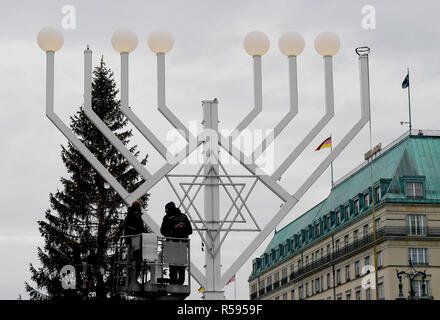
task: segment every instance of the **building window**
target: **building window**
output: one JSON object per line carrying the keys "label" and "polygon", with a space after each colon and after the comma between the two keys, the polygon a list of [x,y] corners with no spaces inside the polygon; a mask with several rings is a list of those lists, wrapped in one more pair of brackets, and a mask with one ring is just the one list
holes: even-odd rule
{"label": "building window", "polygon": [[340,247],[340,240],[338,240],[340,239],[336,240],[335,244],[336,242],[336,251],[338,251]]}
{"label": "building window", "polygon": [[360,289],[356,289],[355,296],[356,300],[361,300],[361,289],[359,288]]}
{"label": "building window", "polygon": [[294,274],[294,266],[293,262],[290,266],[290,275],[293,276]]}
{"label": "building window", "polygon": [[358,241],[359,237],[359,233],[357,228],[356,230],[354,230],[353,234],[353,238],[354,242]]}
{"label": "building window", "polygon": [[328,215],[326,219],[327,221],[327,230],[329,230],[331,225],[330,220],[330,216]]}
{"label": "building window", "polygon": [[409,232],[409,235],[426,235],[427,224],[426,221],[426,215],[420,214],[408,214],[407,217],[407,224]]}
{"label": "building window", "polygon": [[368,225],[369,224],[363,226],[363,233],[364,237],[367,237],[368,235],[369,229],[368,231],[369,227]]}
{"label": "building window", "polygon": [[336,222],[338,226],[341,222],[341,215],[340,211],[337,211],[336,214]]}
{"label": "building window", "polygon": [[331,288],[330,273],[327,273],[327,289],[330,289]]}
{"label": "building window", "polygon": [[414,265],[428,265],[428,249],[426,248],[409,248],[409,259],[412,263]]}
{"label": "building window", "polygon": [[295,291],[293,288],[291,291],[291,300],[295,300]]}
{"label": "building window", "polygon": [[257,284],[253,284],[251,290],[251,294],[254,298],[257,294]]}
{"label": "building window", "polygon": [[271,276],[267,278],[266,282],[267,286],[266,291],[268,292],[272,291],[272,276]]}
{"label": "building window", "polygon": [[364,195],[364,209],[368,209],[370,205],[370,198],[368,193]]}
{"label": "building window", "polygon": [[[364,258],[364,265],[365,267],[370,265],[370,257],[368,256]],[[369,272],[368,270],[367,273]]]}
{"label": "building window", "polygon": [[279,286],[279,272],[275,272],[277,273],[274,273],[274,288],[278,288]]}
{"label": "building window", "polygon": [[298,299],[300,300],[304,299],[303,285],[302,284],[299,288],[299,294]]}
{"label": "building window", "polygon": [[319,293],[320,291],[320,279],[318,278],[316,278],[314,282],[315,289],[314,287],[314,289],[315,293]]}
{"label": "building window", "polygon": [[375,225],[376,231],[380,229],[381,227],[381,219],[379,218],[378,217],[375,221]]}
{"label": "building window", "polygon": [[360,261],[356,261],[354,264],[355,272],[355,276],[356,278],[360,276]]}
{"label": "building window", "polygon": [[423,293],[427,296],[430,296],[429,283],[428,279],[424,281],[425,283],[425,292],[423,292],[423,282],[422,280],[415,280],[413,283],[414,287],[413,288],[415,292],[415,297],[418,298],[422,298],[420,297],[424,294]]}
{"label": "building window", "polygon": [[330,255],[331,251],[330,244],[328,244],[327,247],[327,254]]}
{"label": "building window", "polygon": [[376,188],[375,189],[375,203],[377,203],[381,201],[381,188],[380,186]]}
{"label": "building window", "polygon": [[307,298],[309,295],[309,285],[307,282],[305,288],[305,294]]}
{"label": "building window", "polygon": [[368,288],[364,291],[366,291],[366,300],[371,300],[371,288]]}
{"label": "building window", "polygon": [[351,291],[347,291],[346,294],[346,300],[351,300]]}
{"label": "building window", "polygon": [[347,249],[349,244],[349,235],[345,235],[344,239],[344,243],[345,249]]}
{"label": "building window", "polygon": [[288,267],[282,269],[282,271],[281,282],[282,280],[282,285],[286,283],[287,283],[287,268]]}
{"label": "building window", "polygon": [[320,279],[320,291],[324,291],[324,285],[323,276],[321,276]]}
{"label": "building window", "polygon": [[354,214],[358,215],[356,214],[358,214],[360,210],[359,199],[358,199],[354,201]]}
{"label": "building window", "polygon": [[414,199],[422,199],[423,197],[423,183],[417,182],[407,182],[406,185],[406,194],[407,198]]}
{"label": "building window", "polygon": [[283,300],[288,300],[288,293],[286,292],[284,293],[283,294]]}
{"label": "building window", "polygon": [[346,265],[345,268],[345,273],[346,281],[349,281],[350,279],[350,265]]}
{"label": "building window", "polygon": [[337,269],[336,274],[336,281],[338,285],[341,284],[341,269]]}
{"label": "building window", "polygon": [[345,205],[344,212],[344,219],[346,222],[349,218],[350,208],[349,210],[349,205],[347,205],[346,207]]}
{"label": "building window", "polygon": [[384,300],[385,299],[384,294],[384,288],[383,279],[382,282],[380,280],[377,287],[378,293],[378,297],[380,300]]}
{"label": "building window", "polygon": [[264,294],[265,292],[265,287],[264,282],[265,284],[264,280],[261,280],[259,283],[259,289],[260,295]]}
{"label": "building window", "polygon": [[378,252],[377,253],[377,263],[378,267],[383,267],[383,253],[384,252],[380,251]]}

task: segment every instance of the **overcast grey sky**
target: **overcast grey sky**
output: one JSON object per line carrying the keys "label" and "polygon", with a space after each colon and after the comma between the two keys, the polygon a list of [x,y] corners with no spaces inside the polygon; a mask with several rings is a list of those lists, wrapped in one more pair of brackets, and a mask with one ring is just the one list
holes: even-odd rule
{"label": "overcast grey sky", "polygon": [[[313,44],[315,36],[325,29],[337,33],[341,39],[341,51],[334,57],[335,117],[285,175],[280,183],[292,194],[327,154],[327,149],[315,154],[315,147],[331,133],[336,144],[360,117],[357,55],[353,49],[364,44],[371,47],[370,66],[373,143],[388,144],[407,130],[399,122],[408,119],[406,90],[400,88],[408,66],[411,70],[411,86],[414,128],[438,129],[440,76],[438,1],[377,1],[329,0],[216,1],[189,0],[181,1],[21,1],[3,0],[0,15],[0,94],[2,98],[0,112],[0,193],[2,202],[0,232],[0,299],[15,299],[21,293],[25,298],[24,281],[29,279],[28,263],[36,261],[37,246],[41,244],[36,221],[43,218],[48,205],[48,194],[60,187],[59,178],[66,175],[60,156],[60,145],[67,141],[45,116],[45,56],[36,43],[36,35],[41,28],[49,25],[61,28],[63,5],[73,5],[76,11],[76,30],[63,30],[65,38],[64,46],[56,55],[55,78],[55,109],[66,122],[82,103],[82,52],[88,43],[94,53],[94,65],[98,64],[101,54],[119,82],[119,56],[112,48],[110,41],[112,33],[119,27],[128,27],[137,33],[139,40],[138,48],[130,56],[130,103],[137,114],[163,140],[171,127],[156,109],[156,75],[155,56],[149,50],[145,40],[153,29],[166,29],[174,35],[175,46],[167,56],[167,105],[186,123],[201,120],[201,100],[219,98],[220,128],[233,129],[252,107],[252,60],[243,49],[243,39],[249,31],[258,30],[266,32],[271,42],[270,50],[263,58],[263,112],[252,124],[251,128],[272,129],[288,109],[287,59],[278,50],[278,39],[285,31],[299,31],[305,37],[306,47],[298,59],[299,97],[299,113],[275,144],[276,164],[280,164],[324,112],[322,58],[316,54]],[[366,126],[335,162],[335,178],[340,177],[363,161],[363,155],[369,148],[369,132]],[[329,195],[330,174],[328,169],[278,227],[278,229]],[[251,209],[262,226],[278,210],[280,202],[260,185],[250,198]],[[223,266],[229,266],[256,234],[234,234],[229,237],[223,248]],[[149,212],[156,221],[160,221],[164,203],[175,198],[169,186],[163,181],[152,190]],[[142,154],[150,153],[149,171],[155,171],[163,163],[158,154],[136,132],[132,142],[138,144]],[[237,299],[247,299],[251,260],[237,274]],[[368,31],[362,27],[362,7],[372,4],[376,11],[376,28]],[[204,263],[199,239],[193,237],[193,261],[202,269]],[[226,298],[234,298],[234,284],[226,288]],[[267,244],[269,237],[252,256],[259,256]],[[200,299],[194,281],[192,299]],[[178,170],[184,172],[195,167],[188,166]]]}

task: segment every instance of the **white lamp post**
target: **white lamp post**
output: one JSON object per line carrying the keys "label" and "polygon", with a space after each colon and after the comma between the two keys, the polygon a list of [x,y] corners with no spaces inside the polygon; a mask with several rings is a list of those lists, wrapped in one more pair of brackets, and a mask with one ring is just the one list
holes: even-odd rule
{"label": "white lamp post", "polygon": [[[148,172],[96,115],[91,108],[92,52],[87,48],[84,52],[84,103],[86,115],[138,172],[145,178],[145,182],[130,194],[119,183],[82,143],[54,112],[54,54],[63,45],[63,35],[57,29],[45,28],[38,35],[38,44],[47,54],[46,115],[80,152],[115,191],[129,204],[143,196],[163,178],[169,180],[170,172],[184,159],[204,143],[205,156],[203,166],[203,174],[188,175],[205,178],[200,185],[204,188],[204,206],[205,216],[201,217],[191,200],[190,207],[186,207],[182,198],[180,204],[187,212],[206,247],[205,268],[203,273],[192,261],[191,266],[191,274],[200,285],[205,288],[204,299],[224,299],[223,289],[227,282],[241,267],[308,190],[359,132],[369,120],[370,100],[368,69],[368,57],[369,49],[359,54],[361,98],[361,118],[349,131],[341,141],[298,189],[294,194],[290,193],[278,183],[279,179],[330,120],[334,115],[334,106],[332,56],[336,54],[340,47],[340,41],[337,35],[327,32],[322,33],[315,39],[315,49],[324,58],[325,114],[274,172],[271,176],[263,173],[255,162],[268,146],[285,128],[298,113],[297,56],[301,54],[305,45],[303,37],[295,32],[285,33],[279,40],[279,49],[288,58],[289,90],[290,101],[288,112],[275,127],[272,136],[265,139],[253,152],[250,158],[231,143],[257,116],[261,111],[263,106],[261,64],[262,56],[268,51],[270,44],[269,38],[262,31],[255,31],[248,34],[244,41],[244,48],[253,59],[254,91],[254,105],[251,111],[239,122],[233,135],[226,137],[218,132],[218,100],[202,101],[204,125],[213,134],[208,138],[202,134],[195,137],[175,114],[166,106],[165,85],[165,56],[173,47],[174,43],[172,35],[165,31],[153,31],[148,38],[148,46],[157,55],[158,109],[164,116],[184,137],[189,144],[176,155],[171,155],[162,143],[135,114],[129,107],[128,80],[129,55],[137,46],[138,42],[136,34],[126,29],[117,30],[112,37],[112,45],[121,56],[121,109],[127,117],[167,162],[155,173]],[[226,173],[223,164],[218,160],[219,146],[241,164],[249,173],[247,177],[251,177],[260,182],[273,192],[283,203],[278,212],[273,215],[267,225],[260,229],[254,217],[248,212],[257,226],[258,234],[229,267],[223,272],[221,264],[221,247],[226,236],[232,229],[223,227],[226,218],[221,222],[219,196],[220,187],[226,184],[232,185],[236,191],[239,184],[233,183],[232,178],[237,177]],[[238,193],[237,199],[230,198],[237,210],[236,218],[246,204],[247,197],[243,199]],[[149,214],[144,214],[145,221],[156,234],[160,234],[159,227]],[[198,228],[195,221],[189,215],[189,209],[192,206],[203,223],[203,228]],[[236,204],[238,198],[242,201],[241,206]],[[224,183],[222,178],[227,178],[230,183]],[[225,232],[224,236],[220,240],[220,232]],[[220,169],[224,171],[224,175],[220,175]],[[190,185],[198,185],[193,181]]]}

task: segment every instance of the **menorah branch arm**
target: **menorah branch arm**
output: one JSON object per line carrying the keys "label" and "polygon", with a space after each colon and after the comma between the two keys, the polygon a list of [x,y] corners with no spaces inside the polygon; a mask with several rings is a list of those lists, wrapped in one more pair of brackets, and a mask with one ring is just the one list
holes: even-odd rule
{"label": "menorah branch arm", "polygon": [[369,76],[368,55],[359,56],[360,80],[361,113],[361,118],[352,128],[342,140],[315,170],[294,195],[295,198],[300,199],[329,166],[338,156],[368,122],[370,119],[370,99]]}
{"label": "menorah branch arm", "polygon": [[[47,56],[46,95],[46,115],[63,134],[78,150],[86,159],[104,180],[109,183],[124,201],[129,205],[135,200],[143,196],[148,190],[134,195],[127,192],[119,183],[96,158],[76,136],[62,121],[54,112],[54,52],[48,51]],[[144,182],[142,186],[146,183],[153,185],[159,181],[165,174],[174,168],[177,164],[173,165],[167,164],[158,173],[153,176],[155,178]],[[205,286],[206,278],[198,268],[198,267],[191,263],[191,274],[200,285]],[[160,229],[156,222],[148,215],[144,215],[144,218],[147,224],[156,235],[160,235]],[[197,146],[192,148],[188,147],[181,151],[180,155],[188,154],[194,150]]]}
{"label": "menorah branch arm", "polygon": [[290,104],[289,111],[280,121],[275,127],[272,134],[265,138],[262,142],[254,151],[251,157],[254,162],[289,124],[298,113],[298,96],[297,73],[297,56],[288,56],[289,68],[289,94]]}
{"label": "menorah branch arm", "polygon": [[269,176],[263,173],[261,169],[248,157],[242,153],[239,149],[235,147],[230,139],[225,137],[219,132],[219,137],[218,141],[221,147],[236,160],[246,169],[252,174],[257,176],[260,181],[273,192],[284,202],[288,201],[292,196],[273,179]]}
{"label": "menorah branch arm", "polygon": [[132,193],[126,198],[126,201],[134,201],[138,199],[148,192],[152,188],[166,175],[172,170],[184,159],[188,156],[195,150],[204,142],[202,141],[197,141],[197,143],[190,143],[177,154],[171,161],[164,164],[150,179],[146,181],[140,186]]}
{"label": "menorah branch arm", "polygon": [[332,56],[324,56],[324,73],[325,95],[325,114],[305,137],[274,172],[271,177],[275,180],[279,180],[281,177],[295,161],[298,157],[328,123],[332,119],[334,115],[334,97],[333,78]]}
{"label": "menorah branch arm", "polygon": [[129,107],[129,53],[123,52],[121,55],[121,110],[133,124],[163,158],[167,160],[167,149],[162,143],[154,134],[137,116]]}
{"label": "menorah branch arm", "polygon": [[157,71],[158,109],[161,113],[178,131],[188,142],[195,141],[196,137],[194,137],[188,129],[178,118],[166,105],[165,84],[165,53],[157,53]]}
{"label": "menorah branch arm", "polygon": [[122,142],[107,126],[98,116],[92,109],[92,51],[87,48],[84,52],[84,111],[86,115],[94,124],[99,130],[108,140],[127,160],[144,179],[148,179],[152,176],[148,171],[138,160]]}
{"label": "menorah branch arm", "polygon": [[46,115],[51,121],[73,145],[85,158],[105,181],[110,184],[122,199],[125,199],[129,194],[124,188],[107,170],[78,138],[71,130],[56,114],[54,110],[54,51],[48,51],[46,55]]}
{"label": "menorah branch arm", "polygon": [[253,120],[261,113],[262,109],[262,69],[261,56],[255,55],[257,56],[253,56],[253,80],[254,106],[250,112],[243,118],[232,133],[232,135],[230,138],[232,141],[236,139],[244,129],[248,127]]}
{"label": "menorah branch arm", "polygon": [[277,213],[269,222],[253,241],[249,244],[246,248],[222,276],[222,283],[224,287],[227,282],[255,252],[265,239],[269,236],[272,231],[282,220],[290,211],[294,207],[298,201],[295,197],[290,197],[290,199],[285,203],[283,205]]}

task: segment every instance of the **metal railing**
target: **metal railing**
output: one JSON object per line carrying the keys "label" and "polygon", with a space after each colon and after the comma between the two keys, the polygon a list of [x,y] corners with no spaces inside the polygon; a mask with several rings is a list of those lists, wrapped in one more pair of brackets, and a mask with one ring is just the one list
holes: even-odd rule
{"label": "metal railing", "polygon": [[[138,234],[140,235],[123,236],[115,247],[115,251],[113,271],[113,279],[116,292],[125,293],[133,293],[137,295],[160,294],[164,292],[177,295],[188,295],[190,292],[190,246],[189,239],[156,237],[149,234]],[[170,275],[170,271],[172,267],[185,269],[186,284],[172,284],[169,278],[164,277],[165,274]]]}

